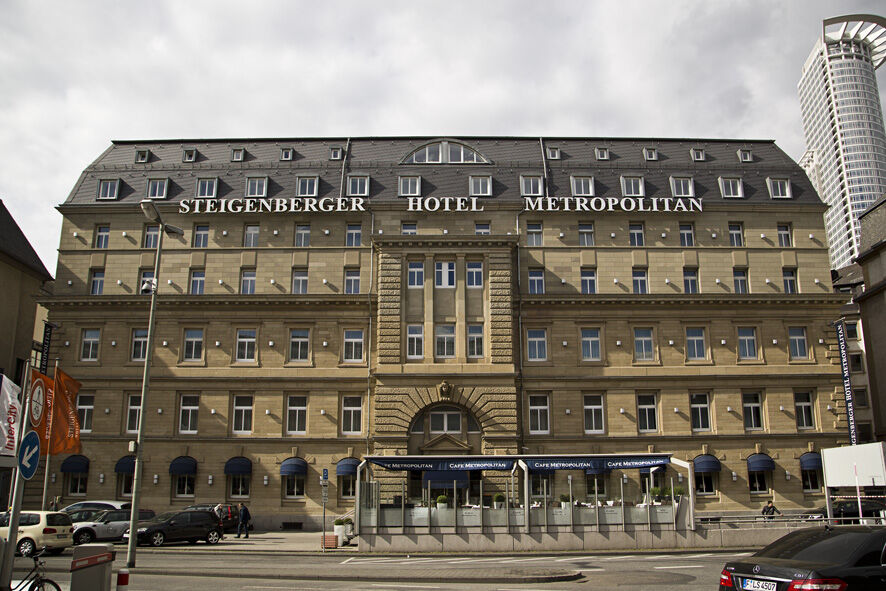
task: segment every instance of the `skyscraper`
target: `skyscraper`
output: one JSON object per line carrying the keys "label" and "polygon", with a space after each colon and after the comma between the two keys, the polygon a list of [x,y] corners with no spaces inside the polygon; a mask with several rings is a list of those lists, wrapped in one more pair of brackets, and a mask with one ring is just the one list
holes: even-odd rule
{"label": "skyscraper", "polygon": [[858,253],[859,237],[859,214],[886,192],[886,136],[875,71],[886,59],[886,18],[870,15],[847,15],[827,19],[823,22],[822,35],[816,42],[804,66],[798,86],[807,150],[800,163],[805,169],[821,197],[831,207],[824,215],[832,269],[848,265]]}

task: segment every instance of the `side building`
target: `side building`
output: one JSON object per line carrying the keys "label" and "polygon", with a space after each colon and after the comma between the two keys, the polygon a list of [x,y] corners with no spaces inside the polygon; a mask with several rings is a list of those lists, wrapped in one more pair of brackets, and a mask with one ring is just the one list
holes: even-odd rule
{"label": "side building", "polygon": [[[59,328],[52,353],[83,386],[79,398],[83,455],[53,459],[50,496],[122,498],[131,494],[132,461],[126,450],[142,414],[147,426],[144,505],[158,511],[197,502],[248,501],[260,527],[319,525],[321,472],[330,473],[330,514],[342,515],[354,508],[356,464],[366,455],[463,455],[667,452],[696,464],[698,510],[719,513],[756,511],[769,498],[786,510],[823,504],[819,450],[849,441],[833,322],[848,297],[832,292],[822,204],[804,172],[771,141],[648,139],[476,137],[465,138],[371,137],[367,138],[116,141],[84,171],[64,205],[56,293],[43,301]],[[531,495],[577,493],[638,498],[651,481],[636,470],[598,474],[532,473]],[[140,289],[158,278],[158,307],[149,398],[140,400],[141,375],[147,346],[148,298]],[[419,499],[434,474],[412,472],[404,491],[403,473],[377,474],[384,497]],[[159,277],[153,276],[159,226],[144,217],[138,203],[146,198],[185,235],[164,237]],[[460,487],[474,499],[479,493],[479,472],[467,472]],[[665,487],[679,475],[669,469],[654,471],[653,486]],[[496,492],[495,472],[489,472],[484,494]]]}

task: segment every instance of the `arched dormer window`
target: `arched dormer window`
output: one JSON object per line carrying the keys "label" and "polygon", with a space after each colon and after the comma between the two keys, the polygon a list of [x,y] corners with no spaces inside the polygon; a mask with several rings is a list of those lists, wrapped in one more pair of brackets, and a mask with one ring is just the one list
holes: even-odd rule
{"label": "arched dormer window", "polygon": [[444,140],[422,146],[410,154],[403,160],[402,164],[482,164],[489,163],[489,160],[468,146],[451,140]]}

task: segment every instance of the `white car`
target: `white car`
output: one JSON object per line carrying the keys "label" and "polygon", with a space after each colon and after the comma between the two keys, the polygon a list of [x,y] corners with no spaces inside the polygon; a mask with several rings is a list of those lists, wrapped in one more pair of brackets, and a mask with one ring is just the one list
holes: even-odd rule
{"label": "white car", "polygon": [[[66,513],[51,511],[23,511],[20,515],[19,526],[16,545],[16,550],[21,556],[28,557],[45,546],[50,554],[59,554],[73,545],[73,526],[69,517]],[[9,512],[0,514],[0,539],[9,540]]]}
{"label": "white car", "polygon": [[[122,538],[123,532],[129,528],[131,514],[130,509],[115,509],[102,512],[87,521],[75,523],[73,537],[75,544],[87,544],[97,540],[118,540]],[[139,509],[139,520],[149,519],[156,514],[151,510]]]}

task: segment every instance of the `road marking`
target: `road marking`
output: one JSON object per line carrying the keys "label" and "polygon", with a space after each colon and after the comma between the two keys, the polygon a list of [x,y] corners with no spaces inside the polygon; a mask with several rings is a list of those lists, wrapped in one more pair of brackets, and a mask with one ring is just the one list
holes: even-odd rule
{"label": "road marking", "polygon": [[684,558],[688,558],[686,559],[693,558],[698,558],[711,556],[714,554],[712,553],[701,553],[703,554],[684,555],[680,557]]}
{"label": "road marking", "polygon": [[439,589],[441,588],[436,586],[418,585],[392,584],[381,583],[377,583],[372,585],[374,587],[382,587],[405,588],[430,589]]}
{"label": "road marking", "polygon": [[340,563],[341,564],[346,564],[354,560],[354,557],[350,557],[352,558],[349,558]]}
{"label": "road marking", "polygon": [[499,561],[502,563],[508,563],[523,562],[543,560],[550,560],[551,557],[544,556],[546,557],[523,558],[511,559],[506,559]]}
{"label": "road marking", "polygon": [[634,558],[633,556],[615,556],[613,557],[601,558],[601,560],[621,560],[625,559]]}
{"label": "road marking", "polygon": [[648,556],[642,557],[642,559],[647,560],[658,560],[662,559],[671,558],[674,556],[672,555],[656,555],[652,556]]}
{"label": "road marking", "polygon": [[566,562],[573,561],[586,560],[590,560],[594,558],[593,556],[585,556],[581,557],[576,557],[557,559],[556,562]]}
{"label": "road marking", "polygon": [[653,569],[672,569],[695,568],[704,568],[706,565],[675,565],[671,566],[657,566]]}

